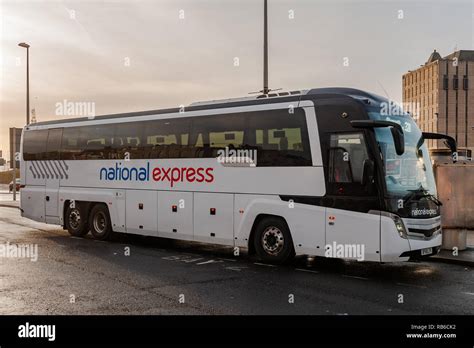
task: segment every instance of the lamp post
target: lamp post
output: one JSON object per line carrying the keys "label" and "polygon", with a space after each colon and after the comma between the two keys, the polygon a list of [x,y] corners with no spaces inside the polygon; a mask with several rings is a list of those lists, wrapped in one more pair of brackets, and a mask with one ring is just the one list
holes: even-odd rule
{"label": "lamp post", "polygon": [[29,49],[30,45],[26,43],[23,42],[18,44],[18,46],[22,47],[27,49],[27,55],[26,74],[26,124],[28,125],[30,122],[29,100]]}
{"label": "lamp post", "polygon": [[[17,45],[27,49],[26,77],[26,124],[27,126],[30,122],[29,89],[29,49],[30,45],[26,43],[22,42]],[[13,189],[13,200],[16,201],[16,150],[17,152],[16,145],[16,129],[14,129],[13,132]]]}
{"label": "lamp post", "polygon": [[264,59],[263,66],[264,64],[263,81],[263,89],[262,91],[264,95],[266,95],[270,92],[268,85],[268,31],[267,10],[267,0],[264,0],[264,53]]}

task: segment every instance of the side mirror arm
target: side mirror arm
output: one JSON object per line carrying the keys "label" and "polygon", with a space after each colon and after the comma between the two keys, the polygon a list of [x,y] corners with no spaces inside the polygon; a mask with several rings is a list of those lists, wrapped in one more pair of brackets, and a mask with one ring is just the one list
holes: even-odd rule
{"label": "side mirror arm", "polygon": [[444,134],[438,133],[422,132],[422,136],[419,141],[417,145],[418,149],[422,144],[425,138],[426,139],[433,139],[437,140],[444,139],[446,144],[449,148],[452,154],[453,162],[456,162],[458,157],[456,140],[452,137]]}
{"label": "side mirror arm", "polygon": [[368,129],[385,127],[389,127],[393,138],[396,152],[399,156],[403,155],[405,149],[404,138],[404,133],[402,128],[400,124],[393,122],[389,121],[377,120],[354,120],[350,122],[353,128],[363,128]]}

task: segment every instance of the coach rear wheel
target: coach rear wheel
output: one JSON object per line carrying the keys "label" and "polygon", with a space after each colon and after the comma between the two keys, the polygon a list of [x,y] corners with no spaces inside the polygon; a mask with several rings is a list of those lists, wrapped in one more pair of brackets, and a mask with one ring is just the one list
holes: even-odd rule
{"label": "coach rear wheel", "polygon": [[89,223],[91,228],[91,232],[95,239],[100,240],[105,240],[110,238],[112,231],[110,219],[107,207],[102,204],[96,204],[93,208],[90,214]]}
{"label": "coach rear wheel", "polygon": [[75,206],[73,207],[69,206],[66,212],[65,221],[66,227],[68,231],[72,236],[81,237],[86,235],[89,231],[88,223],[86,214],[80,206]]}
{"label": "coach rear wheel", "polygon": [[254,242],[255,250],[259,258],[267,262],[278,264],[286,263],[292,259],[294,255],[294,249],[289,229],[286,223],[282,219],[274,217],[268,217],[259,222],[256,228],[254,236]]}

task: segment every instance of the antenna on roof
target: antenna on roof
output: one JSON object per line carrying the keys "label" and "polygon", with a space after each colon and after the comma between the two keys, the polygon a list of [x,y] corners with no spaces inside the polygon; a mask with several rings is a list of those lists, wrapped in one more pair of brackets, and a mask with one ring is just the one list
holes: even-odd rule
{"label": "antenna on roof", "polygon": [[251,92],[248,94],[254,94],[261,93],[267,96],[270,91],[281,90],[279,89],[270,89],[268,85],[268,25],[267,4],[267,0],[264,0],[264,27],[263,34],[264,38],[263,53],[263,89],[257,92]]}
{"label": "antenna on roof", "polygon": [[387,99],[391,100],[391,99],[388,93],[382,84],[378,79],[377,82],[380,86],[384,92],[387,98]]}

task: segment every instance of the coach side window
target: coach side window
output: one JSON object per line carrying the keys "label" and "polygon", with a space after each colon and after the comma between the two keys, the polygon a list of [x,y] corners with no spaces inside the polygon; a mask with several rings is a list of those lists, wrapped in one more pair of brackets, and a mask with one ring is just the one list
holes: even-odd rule
{"label": "coach side window", "polygon": [[111,158],[113,130],[113,126],[103,125],[95,125],[93,126],[65,127],[63,131],[60,159],[65,160],[108,159]]}
{"label": "coach side window", "polygon": [[61,160],[76,160],[81,159],[83,150],[79,143],[79,139],[81,131],[84,127],[67,127],[63,129],[61,150],[60,157]]}
{"label": "coach side window", "polygon": [[116,159],[123,159],[127,157],[130,159],[139,159],[144,158],[144,151],[143,136],[145,128],[144,122],[133,122],[129,123],[120,123],[110,127],[113,134],[111,137],[111,152]]}
{"label": "coach side window", "polygon": [[144,158],[174,158],[191,157],[192,155],[188,146],[190,121],[187,119],[180,118],[178,119],[170,119],[147,121],[145,126],[144,147]]}
{"label": "coach side window", "polygon": [[84,151],[85,159],[93,160],[102,159],[109,159],[112,151],[112,139],[114,135],[114,129],[113,125],[104,124],[94,126],[84,127],[84,131],[82,134],[81,141],[84,145]]}
{"label": "coach side window", "polygon": [[343,184],[361,184],[362,181],[364,161],[369,159],[363,133],[348,133],[346,134],[332,134],[330,138],[329,161],[329,182]]}
{"label": "coach side window", "polygon": [[48,138],[47,142],[46,151],[44,157],[45,160],[59,160],[60,158],[60,153],[62,138],[62,129],[50,129],[48,133]]}
{"label": "coach side window", "polygon": [[251,145],[257,149],[258,158],[257,161],[257,166],[309,166],[312,164],[308,133],[304,111],[301,109],[294,109],[292,114],[286,110],[272,110],[256,113],[250,117],[250,122],[249,129],[255,136]]}
{"label": "coach side window", "polygon": [[246,114],[230,114],[228,115],[222,115],[195,117],[192,122],[192,130],[190,139],[190,143],[194,148],[194,157],[203,158],[211,158],[218,157],[218,151],[226,148],[231,149],[239,149],[246,144],[247,140],[245,138],[247,130],[246,127]]}
{"label": "coach side window", "polygon": [[25,131],[24,135],[23,144],[23,158],[25,161],[40,160],[44,159],[44,155],[46,151],[46,146],[48,134],[48,130],[28,130],[30,131]]}

